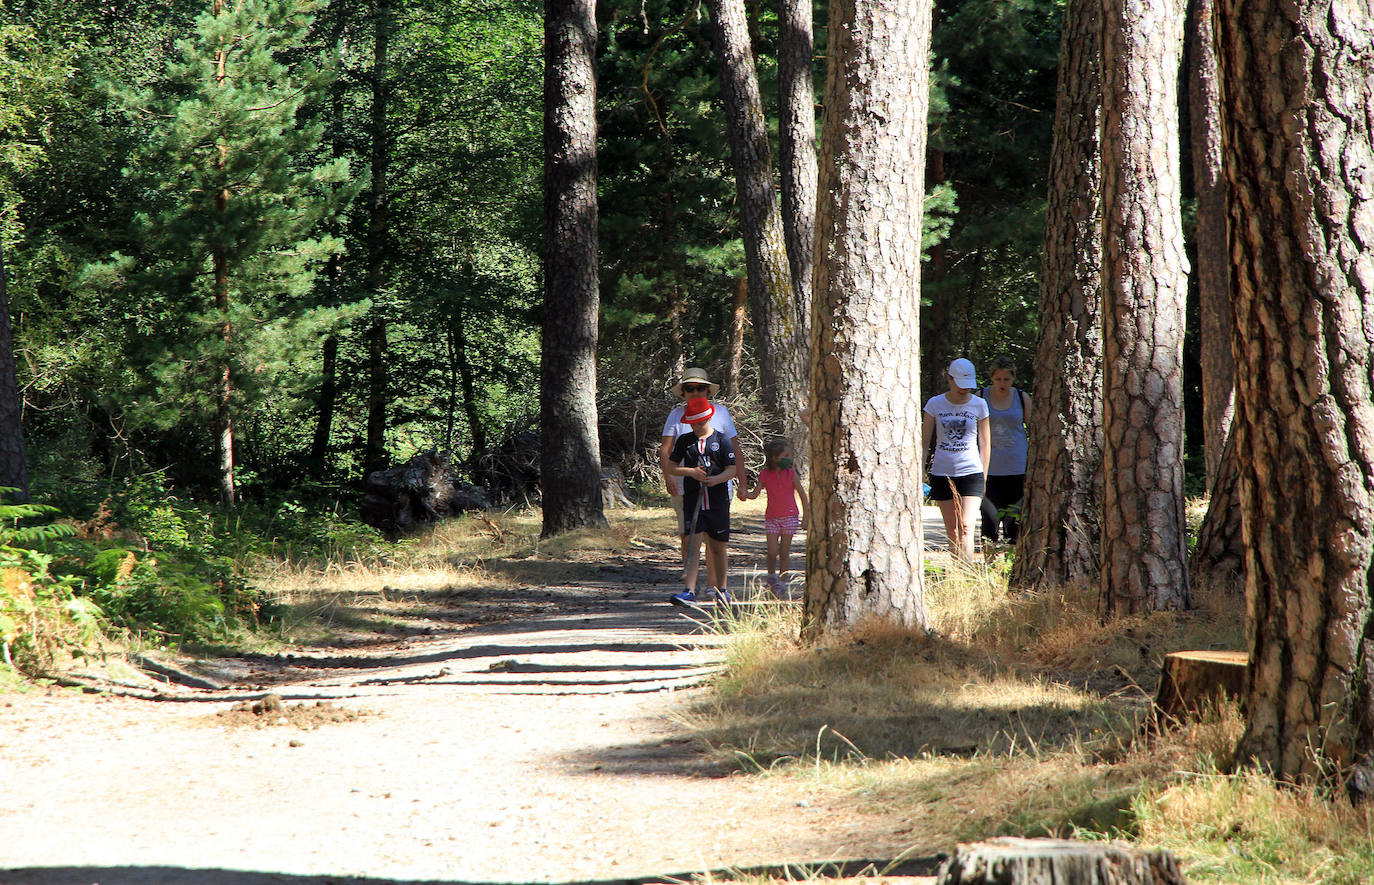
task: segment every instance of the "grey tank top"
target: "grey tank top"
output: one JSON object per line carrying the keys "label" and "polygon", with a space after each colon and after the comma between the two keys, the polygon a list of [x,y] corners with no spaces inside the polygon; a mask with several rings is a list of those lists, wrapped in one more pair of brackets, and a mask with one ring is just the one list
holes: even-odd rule
{"label": "grey tank top", "polygon": [[979,394],[988,402],[991,445],[989,475],[1002,476],[1021,475],[1026,472],[1028,440],[1024,424],[1025,417],[1023,403],[1023,395],[1019,389],[1012,388],[1012,404],[1008,409],[1000,410],[994,407],[986,389]]}

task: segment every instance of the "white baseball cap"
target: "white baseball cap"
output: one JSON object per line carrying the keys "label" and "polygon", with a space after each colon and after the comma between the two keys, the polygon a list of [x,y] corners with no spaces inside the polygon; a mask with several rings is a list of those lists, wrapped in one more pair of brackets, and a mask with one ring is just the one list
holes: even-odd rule
{"label": "white baseball cap", "polygon": [[967,359],[959,358],[952,361],[947,370],[950,377],[956,385],[964,389],[972,389],[977,387],[976,372],[973,363]]}

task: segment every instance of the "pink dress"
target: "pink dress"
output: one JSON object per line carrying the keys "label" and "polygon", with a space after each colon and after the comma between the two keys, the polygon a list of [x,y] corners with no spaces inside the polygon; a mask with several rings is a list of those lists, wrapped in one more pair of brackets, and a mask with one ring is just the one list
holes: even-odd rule
{"label": "pink dress", "polygon": [[765,469],[760,471],[758,478],[759,483],[766,492],[767,500],[765,512],[765,534],[794,534],[799,528],[799,508],[794,488],[795,469],[789,468],[785,470]]}

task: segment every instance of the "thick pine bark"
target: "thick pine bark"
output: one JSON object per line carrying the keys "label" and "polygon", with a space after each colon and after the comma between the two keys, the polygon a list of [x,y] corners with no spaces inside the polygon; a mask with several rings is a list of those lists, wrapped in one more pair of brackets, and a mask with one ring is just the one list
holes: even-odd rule
{"label": "thick pine bark", "polygon": [[1227,244],[1224,189],[1222,179],[1221,96],[1214,27],[1214,0],[1192,0],[1189,16],[1188,41],[1190,63],[1188,77],[1193,182],[1196,199],[1196,253],[1200,314],[1200,357],[1202,372],[1204,449],[1208,490],[1214,486],[1221,468],[1222,454],[1231,424],[1234,398],[1234,360],[1231,348],[1230,328],[1229,255]]}
{"label": "thick pine bark", "polygon": [[812,0],[780,0],[778,52],[779,100],[779,133],[782,210],[785,241],[798,308],[798,315],[805,321],[810,315],[810,307],[815,230],[816,190],[818,180],[814,86]]}
{"label": "thick pine bark", "polygon": [[544,154],[545,178],[545,286],[542,335],[541,384],[541,488],[543,499],[543,536],[589,525],[606,525],[600,487],[600,464],[596,398],[596,358],[598,307],[595,47],[597,38],[594,0],[548,0],[545,7]]}
{"label": "thick pine bark", "polygon": [[1105,615],[1189,608],[1183,506],[1182,350],[1187,272],[1180,211],[1177,80],[1183,40],[1184,9],[1176,0],[1107,0],[1103,8],[1103,87],[1104,279],[1103,284],[1104,420],[1101,607]]}
{"label": "thick pine bark", "polygon": [[1100,57],[1101,8],[1098,0],[1069,0],[1064,16],[1040,292],[1040,329],[1036,352],[1036,391],[1029,423],[1029,458],[1026,493],[1012,583],[1022,588],[1094,582],[1098,575],[1099,509],[1101,497],[1101,380],[1102,376],[1101,303],[1101,80]]}
{"label": "thick pine bark", "polygon": [[22,403],[18,387],[8,300],[7,279],[2,243],[0,243],[0,486],[18,490],[17,499],[21,501],[27,500],[29,487],[26,456],[22,426]]}
{"label": "thick pine bark", "polygon": [[1374,143],[1370,111],[1374,103],[1374,27],[1367,4],[1220,0],[1219,39],[1227,112],[1225,124],[1227,202],[1231,240],[1237,381],[1235,435],[1240,474],[1251,673],[1242,752],[1283,778],[1342,773],[1354,798],[1368,799],[1374,787],[1374,661],[1374,402],[1370,322],[1374,309]]}
{"label": "thick pine bark", "polygon": [[761,390],[766,410],[783,424],[796,452],[805,452],[805,426],[798,416],[807,402],[806,334],[805,320],[799,312],[776,190],[773,184],[768,135],[742,0],[708,0],[719,60],[723,99],[741,214],[741,231],[745,249],[748,291],[757,348]]}
{"label": "thick pine bark", "polygon": [[1200,358],[1202,373],[1204,450],[1209,504],[1189,566],[1193,578],[1230,587],[1240,582],[1244,557],[1235,447],[1228,438],[1233,421],[1235,373],[1231,326],[1230,256],[1227,232],[1223,163],[1221,82],[1217,55],[1214,0],[1192,0],[1189,16],[1189,99],[1194,188],[1197,202],[1196,244],[1200,318]]}
{"label": "thick pine bark", "polygon": [[806,584],[803,631],[807,637],[850,628],[871,617],[916,628],[927,624],[922,572],[921,485],[920,456],[921,412],[918,389],[919,341],[920,250],[931,11],[930,0],[840,0],[832,5],[811,329],[812,436]]}
{"label": "thick pine bark", "polygon": [[1223,451],[1216,479],[1211,483],[1208,509],[1199,530],[1198,541],[1189,563],[1190,577],[1195,581],[1207,581],[1233,589],[1238,586],[1243,571],[1245,554],[1242,531],[1242,514],[1239,495],[1239,468],[1234,440],[1228,435]]}
{"label": "thick pine bark", "polygon": [[388,181],[390,162],[390,135],[387,122],[389,90],[388,51],[394,14],[389,0],[377,0],[374,12],[374,53],[372,74],[371,143],[371,187],[368,206],[367,253],[367,286],[373,300],[371,321],[366,335],[368,351],[368,391],[364,469],[368,472],[386,467],[385,435],[387,424],[388,388],[388,335],[386,314],[381,304],[386,283],[386,256],[388,245],[389,204]]}

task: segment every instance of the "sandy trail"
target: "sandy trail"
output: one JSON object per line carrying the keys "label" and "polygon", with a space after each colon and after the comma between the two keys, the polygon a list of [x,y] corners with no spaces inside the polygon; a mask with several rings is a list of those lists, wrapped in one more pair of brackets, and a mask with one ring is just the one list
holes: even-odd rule
{"label": "sandy trail", "polygon": [[[901,822],[870,817],[797,779],[745,776],[706,761],[675,718],[697,698],[720,661],[720,639],[665,602],[679,580],[672,547],[607,559],[580,579],[517,589],[521,617],[502,623],[457,626],[445,598],[417,616],[428,631],[348,649],[301,649],[294,655],[201,662],[199,671],[219,692],[159,684],[178,701],[151,701],[58,689],[0,696],[0,885],[321,885],[328,882],[514,883],[519,882],[612,883],[684,878],[701,871],[896,857],[910,842]],[[741,578],[760,562],[761,528],[745,519],[733,564]],[[271,690],[284,697],[290,716],[256,716],[233,706]]]}

